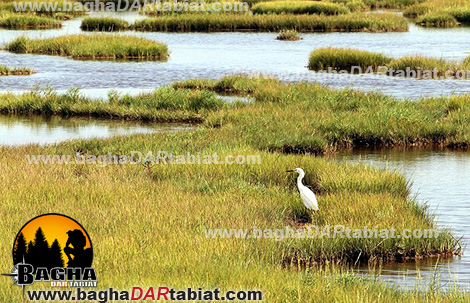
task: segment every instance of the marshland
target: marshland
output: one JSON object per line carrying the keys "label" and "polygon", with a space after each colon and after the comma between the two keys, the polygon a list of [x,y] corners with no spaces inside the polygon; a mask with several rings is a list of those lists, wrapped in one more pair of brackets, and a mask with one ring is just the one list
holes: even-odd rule
{"label": "marshland", "polygon": [[[324,68],[347,69],[351,66],[449,70],[467,69],[470,29],[465,26],[466,1],[367,0],[308,3],[301,1],[252,1],[248,13],[192,13],[86,12],[71,14],[67,21],[50,14],[18,14],[19,18],[38,17],[56,21],[59,26],[38,30],[26,25],[1,29],[0,64],[6,75],[0,78],[0,177],[1,215],[10,219],[0,222],[1,244],[8,256],[15,233],[28,219],[46,212],[64,213],[76,219],[86,228],[95,245],[94,266],[98,272],[101,287],[128,288],[135,284],[230,289],[261,289],[267,302],[370,302],[468,302],[470,277],[470,261],[467,255],[469,202],[468,177],[470,140],[468,82],[455,79],[437,80],[383,76],[376,74],[321,74],[316,71]],[[314,218],[320,227],[338,224],[403,229],[439,229],[439,237],[432,239],[359,239],[337,238],[297,239],[209,239],[203,233],[208,228],[303,228],[310,219],[295,188],[295,178],[284,171],[301,166],[307,173],[304,181],[317,195],[321,212]],[[261,165],[67,165],[27,164],[26,155],[37,154],[127,154],[137,150],[143,152],[165,150],[178,154],[261,155]],[[1,302],[21,302],[21,291],[10,283],[1,284]],[[450,26],[441,26],[443,11],[458,22]],[[10,258],[3,258],[0,265],[7,273],[12,265]],[[5,16],[17,14],[5,8]]]}

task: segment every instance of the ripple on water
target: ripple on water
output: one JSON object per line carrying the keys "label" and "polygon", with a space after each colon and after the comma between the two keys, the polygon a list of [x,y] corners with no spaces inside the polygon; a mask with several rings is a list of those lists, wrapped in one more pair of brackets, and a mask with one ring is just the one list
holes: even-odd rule
{"label": "ripple on water", "polygon": [[[422,260],[418,262],[397,263],[385,264],[381,271],[382,279],[404,287],[412,288],[419,284],[426,286],[437,273],[441,285],[448,288],[457,285],[470,291],[470,256],[465,252],[470,239],[470,220],[468,220],[470,213],[470,153],[462,151],[450,151],[423,149],[384,149],[375,151],[363,150],[335,155],[334,160],[359,162],[393,170],[397,169],[412,181],[412,190],[420,203],[428,203],[431,212],[435,213],[437,223],[442,227],[448,227],[452,229],[454,235],[458,238],[462,237],[464,252],[463,256],[438,261],[434,259]],[[369,272],[367,268],[359,268],[358,272],[365,273]]]}
{"label": "ripple on water", "polygon": [[[286,81],[297,81],[302,80],[317,81],[335,88],[353,87],[365,90],[380,90],[385,93],[401,97],[417,98],[425,95],[460,94],[470,92],[470,86],[466,80],[422,80],[370,75],[342,75],[338,77],[326,77],[306,69],[309,53],[316,48],[330,46],[362,49],[377,52],[382,52],[395,57],[417,54],[442,58],[449,60],[461,60],[467,56],[470,48],[470,28],[440,29],[429,30],[411,25],[409,32],[399,33],[323,33],[303,34],[304,40],[292,42],[279,41],[275,40],[276,33],[153,33],[125,32],[125,34],[137,35],[168,44],[171,53],[168,62],[114,62],[78,61],[56,56],[18,55],[2,51],[0,57],[2,64],[12,66],[28,66],[38,71],[36,75],[25,77],[1,77],[0,90],[26,90],[38,83],[60,89],[79,87],[83,89],[147,89],[168,84],[175,81],[192,78],[203,78],[216,79],[226,74],[241,73],[261,73],[273,76]],[[3,44],[7,43],[22,35],[33,37],[50,37],[59,35],[80,33],[80,18],[65,22],[63,29],[38,31],[16,31],[0,30]],[[100,15],[115,15],[131,21],[142,17],[135,13],[101,13]]]}

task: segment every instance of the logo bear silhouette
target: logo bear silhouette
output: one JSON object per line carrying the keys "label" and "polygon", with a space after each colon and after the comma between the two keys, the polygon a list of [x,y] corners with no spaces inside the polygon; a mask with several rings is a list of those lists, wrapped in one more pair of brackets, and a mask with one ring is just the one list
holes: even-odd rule
{"label": "logo bear silhouette", "polygon": [[68,238],[65,248],[63,250],[69,260],[68,259],[67,267],[81,267],[79,268],[91,267],[92,261],[92,252],[90,248],[84,249],[86,245],[86,238],[81,230],[76,229],[74,230],[70,230],[67,232]]}

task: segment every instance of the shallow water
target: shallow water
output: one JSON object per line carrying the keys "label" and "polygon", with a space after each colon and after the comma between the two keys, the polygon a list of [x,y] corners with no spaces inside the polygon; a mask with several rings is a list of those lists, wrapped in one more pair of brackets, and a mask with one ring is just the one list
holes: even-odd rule
{"label": "shallow water", "polygon": [[72,139],[79,139],[102,138],[120,135],[125,135],[141,133],[151,133],[161,131],[175,131],[188,129],[189,125],[177,124],[149,124],[134,122],[128,122],[109,120],[101,120],[85,118],[70,118],[66,119],[55,116],[51,117],[37,116],[6,116],[0,115],[0,146],[15,146],[31,144],[38,144],[42,145],[56,143]]}
{"label": "shallow water", "polygon": [[[79,86],[89,96],[112,89],[133,91],[137,93],[141,89],[150,89],[176,81],[191,78],[218,78],[226,74],[241,73],[261,73],[273,76],[286,81],[297,81],[302,80],[317,81],[335,88],[354,87],[366,90],[380,90],[385,93],[401,97],[417,98],[425,95],[460,94],[470,92],[470,80],[422,80],[370,75],[341,75],[333,79],[306,69],[309,53],[316,48],[329,46],[355,48],[385,53],[395,57],[418,54],[428,56],[439,57],[449,60],[461,60],[470,54],[470,28],[440,29],[425,29],[412,25],[409,32],[399,33],[320,33],[302,34],[304,40],[291,42],[275,40],[277,33],[151,33],[125,32],[125,34],[137,35],[166,43],[171,53],[168,62],[124,62],[78,61],[62,57],[41,55],[18,55],[0,51],[0,64],[11,66],[24,66],[34,68],[38,73],[32,76],[0,77],[0,90],[27,90],[35,84],[62,89]],[[65,21],[62,29],[32,31],[22,31],[0,30],[0,43],[4,45],[17,37],[24,35],[31,37],[48,37],[80,33],[80,19]],[[101,13],[100,15],[114,15],[131,21],[135,19],[144,18],[136,13]]]}
{"label": "shallow water", "polygon": [[[393,282],[401,286],[413,287],[417,284],[428,285],[434,275],[438,276],[442,287],[448,288],[457,285],[470,290],[470,257],[467,249],[470,242],[470,153],[461,151],[451,151],[420,149],[390,149],[377,151],[363,150],[336,155],[332,158],[342,161],[359,162],[392,170],[397,170],[405,175],[412,183],[412,190],[420,203],[427,203],[431,212],[435,214],[437,223],[441,227],[449,227],[457,238],[462,237],[464,252],[463,256],[440,261],[434,260],[426,260],[417,262],[397,263],[386,264],[381,271],[382,279]],[[359,268],[357,272],[368,273],[367,268]]]}

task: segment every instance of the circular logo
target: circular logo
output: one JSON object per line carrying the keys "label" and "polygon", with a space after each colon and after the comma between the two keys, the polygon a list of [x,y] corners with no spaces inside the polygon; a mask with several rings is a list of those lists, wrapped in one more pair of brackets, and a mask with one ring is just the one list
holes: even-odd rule
{"label": "circular logo", "polygon": [[54,268],[82,268],[91,267],[93,258],[93,251],[91,241],[86,231],[78,222],[71,218],[64,215],[51,213],[42,215],[34,218],[25,224],[18,233],[15,239],[13,249],[13,264],[26,263],[31,265],[35,268],[46,268],[50,270]]}

